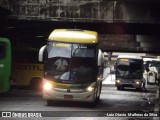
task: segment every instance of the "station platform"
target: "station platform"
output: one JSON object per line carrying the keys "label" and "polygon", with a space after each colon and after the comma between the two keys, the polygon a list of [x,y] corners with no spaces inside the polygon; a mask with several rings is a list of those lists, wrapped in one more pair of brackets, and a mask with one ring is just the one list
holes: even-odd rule
{"label": "station platform", "polygon": [[104,69],[103,78],[104,76],[102,84],[105,85],[115,85],[115,74],[110,74],[110,68],[106,68]]}

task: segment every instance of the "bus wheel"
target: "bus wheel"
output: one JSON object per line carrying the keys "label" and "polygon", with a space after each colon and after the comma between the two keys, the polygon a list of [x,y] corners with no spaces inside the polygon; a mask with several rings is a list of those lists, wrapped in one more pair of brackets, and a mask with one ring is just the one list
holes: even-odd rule
{"label": "bus wheel", "polygon": [[96,102],[99,102],[100,98],[100,94],[99,94],[96,99]]}
{"label": "bus wheel", "polygon": [[102,85],[100,85],[100,87],[98,91],[98,93],[97,100],[95,101],[99,102],[101,93]]}
{"label": "bus wheel", "polygon": [[98,88],[99,87],[97,87],[94,94],[94,101],[97,102],[98,96],[98,90],[99,92]]}
{"label": "bus wheel", "polygon": [[135,89],[138,91],[142,91],[143,89],[142,84],[141,87]]}
{"label": "bus wheel", "polygon": [[117,90],[121,90],[121,87],[119,86],[118,85]]}
{"label": "bus wheel", "polygon": [[33,78],[30,83],[30,88],[36,90],[41,90],[42,88],[42,82],[41,78]]}
{"label": "bus wheel", "polygon": [[47,100],[47,105],[50,106],[55,104],[57,102],[54,100]]}
{"label": "bus wheel", "polygon": [[47,104],[48,106],[52,105],[53,101],[51,100],[47,100]]}
{"label": "bus wheel", "polygon": [[141,91],[141,88],[136,88],[137,91]]}

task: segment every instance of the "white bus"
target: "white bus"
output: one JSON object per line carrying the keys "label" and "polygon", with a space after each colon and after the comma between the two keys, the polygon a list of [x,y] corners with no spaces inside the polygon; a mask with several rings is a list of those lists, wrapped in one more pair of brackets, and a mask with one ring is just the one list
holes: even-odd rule
{"label": "white bus", "polygon": [[91,103],[95,103],[100,97],[102,85],[103,71],[103,63],[102,65],[103,56],[101,50],[98,49],[98,33],[93,31],[86,30],[66,29],[55,29],[50,35],[48,39],[48,44],[40,49],[39,56],[39,61],[43,61],[43,57],[44,59],[44,69],[43,92],[43,98],[47,100],[47,104],[49,105],[53,103],[53,101],[59,100],[68,101],[82,101]]}
{"label": "white bus", "polygon": [[130,56],[124,55],[120,55],[119,57],[118,55],[115,66],[116,72],[116,78],[115,85],[117,86],[117,90],[124,89],[124,87],[130,87],[135,88],[139,90],[142,90],[143,86],[145,81],[143,77],[143,61],[142,57],[136,56]]}

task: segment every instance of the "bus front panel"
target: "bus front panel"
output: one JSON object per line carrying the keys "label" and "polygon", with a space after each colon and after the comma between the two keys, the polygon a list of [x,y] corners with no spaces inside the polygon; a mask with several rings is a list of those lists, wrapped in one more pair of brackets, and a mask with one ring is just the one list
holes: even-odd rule
{"label": "bus front panel", "polygon": [[44,71],[45,77],[44,75],[43,90],[43,98],[49,100],[63,100],[84,101],[93,102],[95,99],[95,93],[97,93],[97,91],[100,91],[101,81],[97,81],[98,72],[97,61],[97,45],[95,44],[86,44],[68,43],[56,42],[52,41],[48,43],[46,50],[45,57]]}
{"label": "bus front panel", "polygon": [[116,79],[115,84],[117,87],[118,88],[126,87],[141,88],[143,83],[143,60],[136,59],[120,58],[121,59],[117,59],[116,64]]}

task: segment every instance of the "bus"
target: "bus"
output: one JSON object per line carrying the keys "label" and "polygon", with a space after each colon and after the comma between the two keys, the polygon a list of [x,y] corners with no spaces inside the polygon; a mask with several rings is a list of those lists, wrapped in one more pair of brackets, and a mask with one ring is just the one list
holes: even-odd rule
{"label": "bus", "polygon": [[71,29],[56,29],[51,32],[51,33],[48,38],[48,42],[47,45],[42,47],[39,52],[39,61],[44,61],[44,68],[43,91],[43,98],[47,100],[47,104],[50,105],[56,101],[80,101],[87,102],[90,104],[95,103],[99,100],[101,92],[102,85],[103,71],[103,66],[102,62],[103,58],[102,52],[98,47],[98,33],[94,31],[87,30]]}
{"label": "bus", "polygon": [[143,88],[144,83],[145,85],[145,79],[143,77],[143,58],[138,56],[131,56],[123,55],[119,55],[117,58],[115,66],[115,78],[116,76],[115,84],[117,88],[117,90],[124,89],[124,87],[128,87],[137,88],[135,89],[142,90]]}
{"label": "bus", "polygon": [[11,43],[9,39],[0,37],[0,92],[5,93],[3,92],[8,92],[10,88],[10,81],[11,65]]}
{"label": "bus", "polygon": [[42,86],[43,72],[43,64],[38,61],[38,59],[39,49],[30,47],[18,47],[13,49],[12,62],[11,80],[13,82],[11,82],[13,87],[21,88],[38,89],[40,90]]}
{"label": "bus", "polygon": [[160,59],[154,58],[143,58],[144,62],[144,76],[147,80],[147,82],[148,84],[153,83],[160,83]]}

